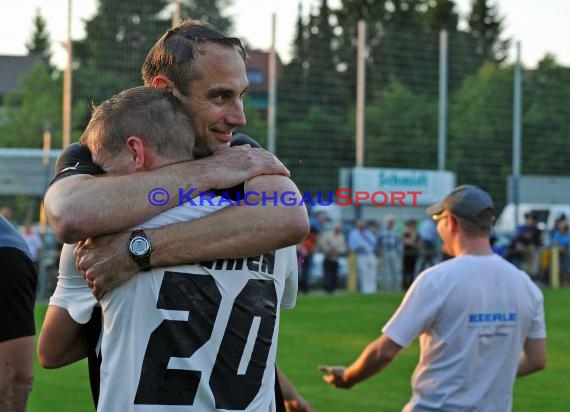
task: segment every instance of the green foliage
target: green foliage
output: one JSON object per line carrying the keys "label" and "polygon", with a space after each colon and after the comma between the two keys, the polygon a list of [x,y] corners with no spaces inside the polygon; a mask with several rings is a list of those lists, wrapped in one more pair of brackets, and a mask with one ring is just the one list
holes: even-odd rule
{"label": "green foliage", "polygon": [[[140,70],[150,48],[171,25],[171,19],[161,13],[167,3],[162,0],[142,0],[135,3],[129,2],[117,2],[113,0],[100,0],[97,14],[85,22],[86,36],[83,40],[74,43],[74,62],[77,68],[74,72],[73,98],[75,102],[79,101],[99,103],[122,90],[142,84]],[[89,119],[90,111],[86,109],[79,117],[85,119]],[[86,124],[80,125],[81,130]]]}
{"label": "green foliage", "polygon": [[6,94],[4,104],[4,118],[0,123],[0,147],[19,147],[42,148],[44,130],[52,130],[51,147],[61,147],[62,97],[62,78],[58,75],[52,78],[43,64],[38,63],[27,73],[22,76],[17,88]]}
{"label": "green foliage", "polygon": [[228,17],[221,14],[226,8],[231,6],[233,0],[180,0],[181,18],[183,19],[188,18],[204,20],[216,26],[224,33],[231,33],[233,28],[233,21]]}
{"label": "green foliage", "polygon": [[467,20],[468,24],[468,32],[476,41],[475,53],[480,57],[482,61],[488,60],[497,63],[503,62],[507,56],[510,44],[510,40],[500,40],[503,29],[504,18],[499,15],[498,7],[489,4],[491,0],[472,0],[472,8]]}
{"label": "green foliage", "polygon": [[570,126],[568,119],[568,109],[570,105],[570,68],[558,66],[553,57],[548,55],[540,62],[537,70],[526,74],[523,86],[524,93],[523,116],[523,135],[533,137],[524,141],[522,146],[524,170],[524,174],[546,174],[557,175],[562,170],[568,170],[568,158],[562,154],[567,153]]}
{"label": "green foliage", "polygon": [[460,90],[452,97],[449,109],[449,134],[448,138],[449,156],[448,161],[449,169],[456,171],[459,184],[466,183],[476,184],[488,190],[498,205],[505,201],[505,184],[507,176],[511,172],[512,156],[512,142],[513,72],[512,68],[501,70],[489,62],[480,70],[478,74],[467,79]]}
{"label": "green foliage", "polygon": [[320,106],[310,106],[304,116],[295,121],[278,126],[277,143],[277,151],[281,160],[291,171],[293,179],[302,191],[335,191],[338,187],[338,169],[342,167],[350,167],[354,161],[354,138],[353,129],[349,129],[350,122],[346,115],[340,116],[325,112]]}
{"label": "green foliage", "polygon": [[438,31],[444,29],[449,32],[453,32],[457,31],[459,17],[455,9],[456,5],[454,0],[436,0],[433,2],[428,2],[428,9],[426,13],[426,23],[429,28],[434,31]]}
{"label": "green foliage", "polygon": [[437,100],[432,97],[415,93],[393,77],[387,88],[377,94],[367,107],[365,117],[366,121],[365,164],[371,167],[387,167],[422,168],[431,169],[437,158]]}
{"label": "green foliage", "polygon": [[39,9],[37,8],[33,23],[34,25],[34,31],[25,46],[30,54],[39,54],[42,58],[45,64],[49,66],[50,72],[54,69],[50,66],[50,61],[52,56],[50,39],[49,34],[46,30],[46,23],[45,19],[41,14]]}
{"label": "green foliage", "polygon": [[267,120],[264,115],[250,103],[250,97],[246,94],[244,101],[244,111],[246,116],[247,122],[246,126],[240,129],[239,131],[248,135],[256,140],[262,147],[267,148]]}

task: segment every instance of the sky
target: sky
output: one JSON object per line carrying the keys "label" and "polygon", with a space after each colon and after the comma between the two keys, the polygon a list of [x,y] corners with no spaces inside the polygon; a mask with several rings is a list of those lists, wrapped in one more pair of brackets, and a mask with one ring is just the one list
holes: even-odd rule
{"label": "sky", "polygon": [[[498,4],[500,14],[505,18],[504,35],[513,39],[513,50],[510,56],[515,56],[514,43],[520,41],[522,63],[527,68],[533,68],[547,52],[555,55],[557,62],[570,68],[570,26],[567,21],[570,14],[570,0],[495,0],[492,4]],[[276,12],[276,48],[283,61],[288,62],[297,15],[299,1],[303,4],[303,14],[307,15],[311,8],[317,8],[321,0],[233,0],[233,6],[227,9],[226,14],[233,17],[236,35],[247,41],[248,48],[265,49],[270,48],[272,31],[271,26],[272,14]],[[50,36],[55,64],[62,67],[65,61],[64,45],[67,34],[67,16],[68,0],[20,0],[11,2],[9,9],[0,14],[0,25],[2,32],[0,39],[0,55],[26,55],[25,43],[30,39],[33,30],[33,17],[38,7],[47,22],[47,30]],[[80,39],[84,37],[83,22],[94,14],[97,0],[72,0],[72,39]],[[467,14],[471,0],[457,0],[460,14]],[[333,8],[339,4],[340,0],[329,0],[329,6]]]}

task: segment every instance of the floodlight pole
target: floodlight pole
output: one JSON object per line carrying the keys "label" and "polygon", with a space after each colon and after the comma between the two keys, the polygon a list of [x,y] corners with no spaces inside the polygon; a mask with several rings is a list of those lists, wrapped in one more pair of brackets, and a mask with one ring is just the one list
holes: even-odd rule
{"label": "floodlight pole", "polygon": [[366,24],[364,20],[358,20],[357,49],[357,71],[356,110],[356,167],[363,167],[364,161],[364,123],[365,117],[364,113],[365,101],[365,72]]}
{"label": "floodlight pole", "polygon": [[269,85],[268,96],[267,124],[268,130],[268,150],[275,154],[276,152],[276,53],[275,49],[276,45],[276,13],[272,13],[272,24],[271,45],[268,57],[269,58],[268,65],[268,87]]}
{"label": "floodlight pole", "polygon": [[179,0],[173,0],[173,5],[172,22],[172,26],[173,28],[177,27],[180,23],[180,4]]}
{"label": "floodlight pole", "polygon": [[517,41],[516,46],[516,60],[514,70],[514,84],[513,107],[513,149],[512,166],[513,170],[512,185],[512,190],[515,218],[515,227],[518,227],[519,223],[520,182],[521,166],[521,117],[522,82],[521,79],[521,45],[520,41]]}
{"label": "floodlight pole", "polygon": [[68,10],[67,15],[68,19],[67,24],[67,38],[66,43],[67,61],[64,73],[63,105],[63,113],[62,147],[65,148],[71,143],[71,104],[72,82],[72,42],[71,38],[72,6],[72,0],[68,0]]}

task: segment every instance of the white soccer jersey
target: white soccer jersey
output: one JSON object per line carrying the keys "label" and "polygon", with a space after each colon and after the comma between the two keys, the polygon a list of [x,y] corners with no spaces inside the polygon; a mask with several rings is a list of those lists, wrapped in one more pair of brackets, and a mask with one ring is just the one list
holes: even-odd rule
{"label": "white soccer jersey", "polygon": [[435,410],[456,411],[510,411],[512,407],[512,393],[522,347],[527,338],[541,339],[546,337],[542,293],[527,275],[497,255],[478,256],[466,255],[443,262],[425,271],[415,280],[397,311],[383,329],[384,333],[400,346],[408,346],[419,334],[421,351],[419,362],[412,377],[413,396],[403,411],[431,411]]}
{"label": "white soccer jersey", "polygon": [[[102,344],[101,386],[98,411],[133,411],[156,412],[237,410],[242,411],[275,411],[274,385],[275,377],[274,369],[281,306],[290,307],[295,305],[297,286],[297,268],[295,247],[289,247],[261,256],[237,260],[222,260],[192,265],[155,269],[139,274],[120,287],[106,294],[100,303],[103,311],[104,325]],[[171,209],[144,224],[144,229],[199,217],[207,213],[203,207],[185,206]]]}
{"label": "white soccer jersey", "polygon": [[91,317],[93,309],[97,304],[97,301],[92,294],[81,274],[77,269],[76,265],[75,256],[73,252],[75,245],[69,244],[64,244],[60,256],[60,262],[58,279],[54,293],[50,298],[49,305],[56,306],[67,310],[73,320],[78,323],[83,324],[87,323]]}

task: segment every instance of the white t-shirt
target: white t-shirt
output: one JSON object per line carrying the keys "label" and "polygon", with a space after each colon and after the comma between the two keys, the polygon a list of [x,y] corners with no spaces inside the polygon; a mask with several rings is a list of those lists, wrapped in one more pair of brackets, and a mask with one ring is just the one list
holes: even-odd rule
{"label": "white t-shirt", "polygon": [[[297,287],[297,265],[295,247],[289,247],[261,256],[238,260],[223,260],[193,265],[154,269],[137,275],[120,287],[106,294],[100,303],[103,311],[104,325],[102,344],[101,386],[98,411],[195,411],[232,409],[245,411],[274,410],[274,365],[277,346],[280,306],[288,308],[295,306]],[[56,290],[49,303],[67,309],[74,320],[80,323],[88,322],[96,302],[76,269],[71,245],[66,245],[62,253],[62,269]],[[216,206],[199,207],[187,205],[168,210],[140,226],[150,228],[197,218],[220,208]]]}
{"label": "white t-shirt", "polygon": [[403,347],[407,346],[419,335],[421,352],[419,362],[412,376],[413,396],[403,411],[468,411],[503,412],[512,410],[512,392],[520,355],[526,338],[540,339],[546,337],[542,292],[526,274],[497,255],[478,256],[464,255],[441,263],[425,271],[415,280],[397,311],[384,327],[383,332],[395,342]]}

